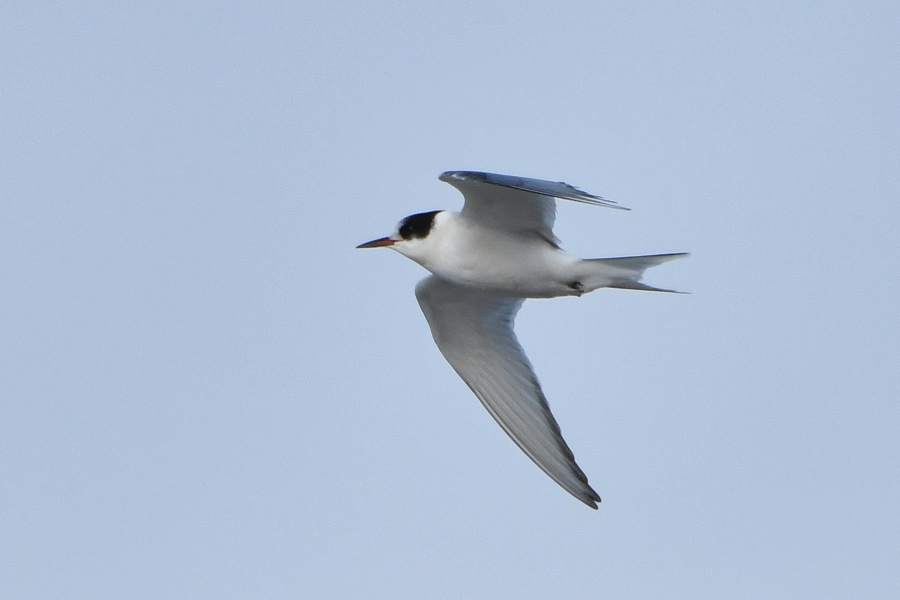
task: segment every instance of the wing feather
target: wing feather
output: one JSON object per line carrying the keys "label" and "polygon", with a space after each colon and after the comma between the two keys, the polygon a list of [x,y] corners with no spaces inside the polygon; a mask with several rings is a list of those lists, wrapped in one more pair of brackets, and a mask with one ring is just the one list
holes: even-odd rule
{"label": "wing feather", "polygon": [[506,297],[452,283],[432,275],[417,285],[416,296],[440,351],[493,417],[520,448],[546,473],[568,492],[592,508],[600,501],[561,435],[559,426],[552,414],[529,361],[518,342],[513,329],[515,316],[524,299]]}
{"label": "wing feather", "polygon": [[490,173],[467,171],[449,171],[442,174],[439,179],[452,185],[463,193],[466,202],[460,215],[484,226],[519,233],[532,232],[551,242],[556,243],[552,230],[555,220],[556,198],[624,210],[628,209],[602,197],[590,194],[566,183]]}

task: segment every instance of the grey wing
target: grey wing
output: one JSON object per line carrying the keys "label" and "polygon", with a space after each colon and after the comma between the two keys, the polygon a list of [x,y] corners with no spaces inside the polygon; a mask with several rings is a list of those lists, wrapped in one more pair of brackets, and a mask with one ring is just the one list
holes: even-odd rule
{"label": "grey wing", "polygon": [[524,299],[505,297],[452,283],[432,275],[417,284],[416,296],[439,349],[446,359],[509,436],[539,467],[568,492],[595,510],[600,498],[588,483],[587,477],[575,462],[573,454],[561,435],[559,426],[552,414],[533,370],[513,331],[514,318]]}
{"label": "grey wing", "polygon": [[555,218],[555,198],[626,210],[614,202],[585,192],[566,183],[489,173],[466,171],[449,171],[442,174],[439,179],[452,185],[463,193],[465,200],[462,216],[496,228],[519,232],[532,230],[553,241],[552,230]]}

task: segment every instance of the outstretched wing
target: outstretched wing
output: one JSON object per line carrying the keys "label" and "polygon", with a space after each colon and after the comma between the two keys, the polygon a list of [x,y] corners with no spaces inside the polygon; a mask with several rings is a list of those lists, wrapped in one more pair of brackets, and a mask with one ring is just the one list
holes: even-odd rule
{"label": "outstretched wing", "polygon": [[568,200],[612,208],[629,210],[613,202],[585,192],[565,183],[489,173],[466,171],[449,171],[442,174],[439,179],[452,185],[464,194],[465,204],[461,214],[463,218],[470,219],[484,226],[520,233],[533,232],[550,241],[556,240],[551,231],[555,220],[555,198]]}
{"label": "outstretched wing", "polygon": [[436,276],[429,276],[416,286],[416,296],[440,351],[493,417],[520,448],[546,473],[567,491],[595,510],[600,498],[591,487],[562,436],[531,366],[514,333],[514,318],[524,299],[506,297],[449,282]]}

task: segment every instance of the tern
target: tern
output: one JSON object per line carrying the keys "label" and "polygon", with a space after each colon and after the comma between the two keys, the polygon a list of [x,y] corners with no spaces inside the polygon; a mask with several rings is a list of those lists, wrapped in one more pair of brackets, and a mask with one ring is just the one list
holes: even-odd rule
{"label": "tern", "polygon": [[582,295],[603,287],[650,291],[673,292],[640,283],[646,268],[688,255],[679,253],[581,260],[563,252],[553,232],[556,198],[623,210],[628,209],[564,183],[474,171],[447,171],[438,178],[460,190],[465,200],[461,212],[438,210],[410,215],[401,220],[391,235],[356,246],[360,248],[388,247],[418,263],[432,273],[417,284],[415,294],[439,351],[518,447],[567,492],[595,510],[600,500],[563,437],[533,369],[514,332],[514,319],[525,299]]}

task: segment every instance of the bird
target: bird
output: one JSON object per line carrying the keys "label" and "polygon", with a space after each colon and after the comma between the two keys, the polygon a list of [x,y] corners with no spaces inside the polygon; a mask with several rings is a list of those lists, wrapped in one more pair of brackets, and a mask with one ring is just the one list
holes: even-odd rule
{"label": "bird", "polygon": [[644,269],[687,256],[687,252],[583,260],[563,252],[553,231],[557,199],[622,210],[630,210],[614,202],[588,193],[566,183],[476,171],[446,171],[438,177],[464,194],[462,211],[436,210],[403,217],[390,235],[361,244],[356,248],[389,248],[418,263],[432,274],[417,283],[415,294],[439,351],[506,433],[530,459],[567,492],[594,510],[601,500],[563,438],[533,368],[515,334],[514,320],[525,299],[580,296],[601,288],[675,292],[641,283]]}

